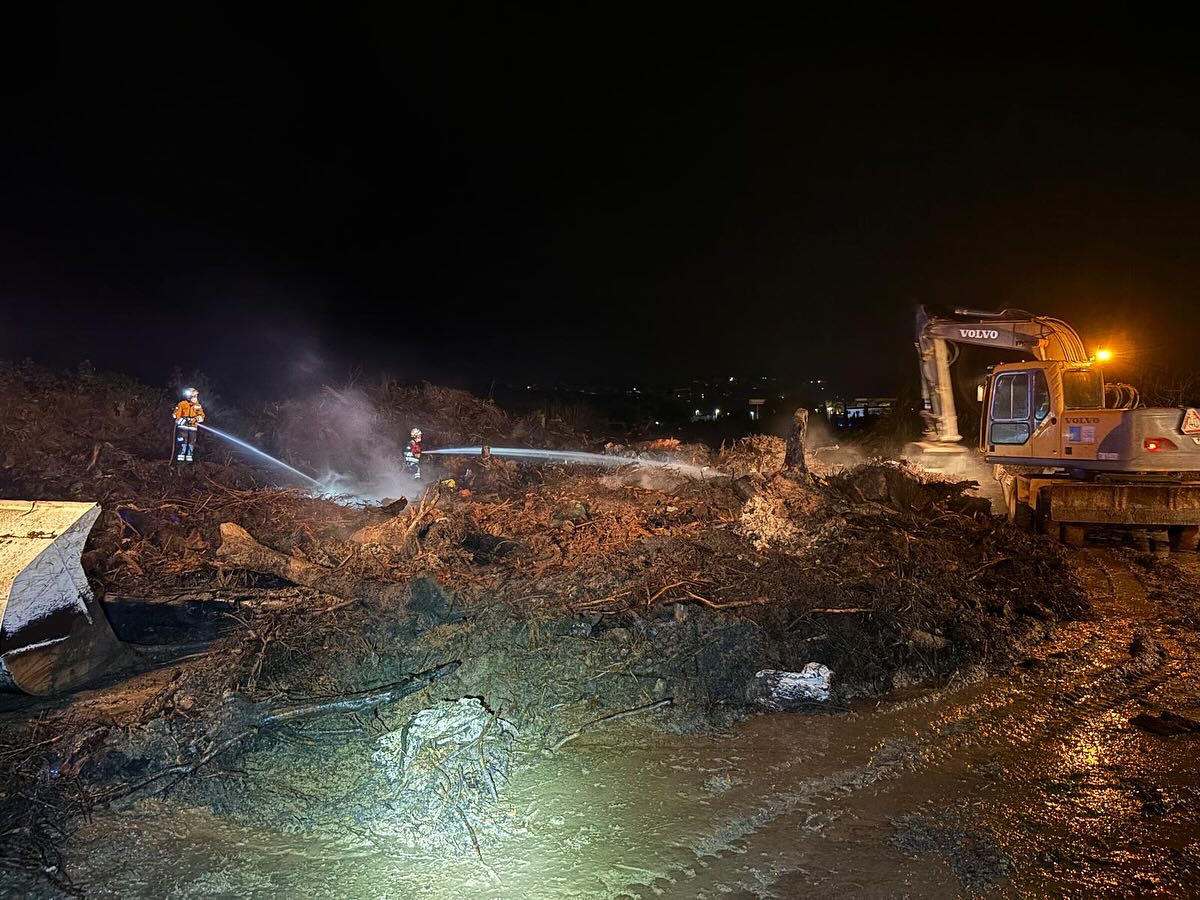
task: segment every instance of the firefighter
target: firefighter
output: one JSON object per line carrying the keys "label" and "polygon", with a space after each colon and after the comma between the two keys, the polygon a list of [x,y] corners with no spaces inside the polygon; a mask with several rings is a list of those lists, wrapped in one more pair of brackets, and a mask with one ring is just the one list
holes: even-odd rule
{"label": "firefighter", "polygon": [[404,455],[405,464],[410,475],[415,480],[421,480],[420,464],[422,431],[418,428],[413,428],[410,433],[410,439],[405,448]]}
{"label": "firefighter", "polygon": [[199,427],[205,420],[204,410],[199,401],[198,392],[195,388],[188,388],[184,391],[183,398],[176,406],[173,414],[176,425],[175,430],[175,439],[177,447],[176,461],[189,463],[193,461],[194,450]]}

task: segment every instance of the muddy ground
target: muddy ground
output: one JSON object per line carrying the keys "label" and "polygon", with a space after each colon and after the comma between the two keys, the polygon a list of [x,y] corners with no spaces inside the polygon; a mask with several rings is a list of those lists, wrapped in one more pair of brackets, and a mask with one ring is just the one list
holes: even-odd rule
{"label": "muddy ground", "polygon": [[[738,847],[737,831],[820,834],[825,826],[788,831],[820,792],[853,793],[967,741],[971,726],[952,726],[954,703],[983,686],[1065,684],[1126,654],[1125,679],[1165,645],[1151,634],[1134,650],[1101,640],[1061,657],[1039,649],[1096,626],[1092,602],[1126,602],[1097,588],[1095,572],[1057,546],[1009,527],[964,486],[928,479],[906,466],[875,462],[850,470],[784,471],[782,440],[758,437],[718,451],[663,443],[638,447],[590,441],[631,459],[625,467],[596,469],[459,460],[428,466],[426,490],[407,506],[310,497],[233,455],[177,472],[155,453],[162,399],[116,379],[91,385],[87,407],[67,403],[76,381],[29,369],[7,369],[0,380],[0,489],[7,496],[100,500],[104,511],[85,552],[84,566],[120,635],[139,644],[129,667],[90,689],[56,701],[5,700],[0,855],[12,891],[169,894],[155,872],[175,849],[197,862],[169,887],[182,896],[254,892],[202,862],[240,843],[287,855],[317,846],[400,867],[397,893],[420,893],[428,859],[462,875],[462,891],[504,897],[501,859],[578,850],[571,885],[543,896],[636,894],[642,875],[613,877],[582,864],[592,854],[611,862],[619,845],[590,807],[631,829],[639,795],[658,813],[646,852],[708,827],[706,808],[720,797],[738,801],[712,820],[707,856]],[[399,393],[389,387],[370,398],[384,423],[436,422],[453,409],[455,442],[569,440],[554,423],[516,421],[468,396],[431,389]],[[966,845],[983,861],[951,869],[965,888],[1002,884],[1013,857],[982,831],[956,832],[938,810],[903,809],[884,853],[944,859]],[[833,671],[829,699],[773,703],[760,671],[798,671],[811,663]],[[416,713],[470,700],[479,715],[410,759]],[[1187,571],[1148,556],[1144,565],[1121,563],[1152,603],[1189,583]],[[108,835],[140,831],[126,891],[98,860],[112,859]],[[700,479],[637,466],[637,455],[708,467]],[[667,891],[679,868],[659,857],[620,864],[667,878],[646,890]],[[594,764],[624,799],[617,809],[584,784]],[[678,822],[657,789],[678,782]],[[286,446],[288,416],[277,415],[271,440]],[[737,748],[737,763],[712,763],[722,746]],[[268,871],[264,891],[296,892]],[[66,420],[42,410],[88,409]],[[198,827],[221,846],[193,842]],[[783,863],[771,884],[797,875]],[[569,783],[579,792],[575,808],[562,792]],[[380,895],[359,881],[353,895]],[[896,691],[921,698],[894,705]],[[577,817],[593,820],[571,838]]]}
{"label": "muddy ground", "polygon": [[[1030,645],[1012,669],[988,674],[977,668],[940,684],[907,688],[879,701],[857,701],[849,711],[764,713],[714,733],[679,735],[654,731],[629,720],[582,736],[558,753],[524,752],[503,799],[520,825],[513,837],[477,856],[441,857],[400,852],[341,822],[316,829],[238,818],[211,805],[167,795],[96,813],[61,848],[77,888],[91,896],[728,897],[863,896],[1194,896],[1200,884],[1199,737],[1185,723],[1200,718],[1200,597],[1194,587],[1200,568],[1194,554],[1165,560],[1110,547],[1075,552],[1071,561],[1094,603],[1091,616],[1055,626],[1048,638]],[[344,769],[316,735],[289,734],[286,766],[277,746],[258,746],[209,781],[239,781],[255,797],[269,784],[295,805],[320,785],[319,762],[337,778]],[[10,890],[61,895],[45,882],[9,881]],[[344,728],[342,720],[305,726],[319,732]]]}

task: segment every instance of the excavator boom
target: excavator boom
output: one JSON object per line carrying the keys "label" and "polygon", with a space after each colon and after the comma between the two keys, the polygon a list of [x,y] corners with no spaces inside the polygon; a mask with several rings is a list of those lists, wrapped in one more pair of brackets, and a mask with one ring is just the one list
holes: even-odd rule
{"label": "excavator boom", "polygon": [[1086,363],[1088,355],[1081,337],[1068,323],[1055,318],[1038,316],[1023,310],[1006,309],[998,313],[957,307],[952,315],[935,315],[922,305],[917,312],[916,343],[921,368],[925,426],[924,440],[941,444],[953,444],[960,441],[950,370],[953,360],[950,350],[952,344],[966,344],[1016,350],[1040,360],[1052,359]]}

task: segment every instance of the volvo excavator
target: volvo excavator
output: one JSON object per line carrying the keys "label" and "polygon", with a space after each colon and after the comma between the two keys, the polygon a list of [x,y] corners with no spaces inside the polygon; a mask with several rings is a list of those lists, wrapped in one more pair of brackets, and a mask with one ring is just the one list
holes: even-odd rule
{"label": "volvo excavator", "polygon": [[1195,550],[1200,536],[1200,411],[1194,408],[1146,408],[1134,386],[1104,379],[1103,354],[1090,355],[1078,333],[1065,321],[1013,309],[993,312],[962,308],[941,315],[921,306],[917,313],[916,343],[922,377],[924,436],[909,452],[928,460],[968,453],[959,430],[951,370],[961,343],[1012,351],[1026,359],[993,366],[978,393],[982,403],[978,445],[985,461],[994,465],[1012,522],[1047,533],[1073,546],[1082,546],[1088,530],[1104,526],[1134,526],[1167,533],[1172,549]]}

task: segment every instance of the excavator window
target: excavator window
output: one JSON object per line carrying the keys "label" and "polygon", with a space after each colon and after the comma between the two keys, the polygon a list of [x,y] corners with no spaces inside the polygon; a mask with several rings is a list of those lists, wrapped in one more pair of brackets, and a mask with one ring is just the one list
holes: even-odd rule
{"label": "excavator window", "polygon": [[993,404],[993,420],[1004,421],[1027,420],[1029,415],[1029,380],[1028,373],[1010,373],[997,376]]}
{"label": "excavator window", "polygon": [[1028,440],[1030,433],[1030,378],[1028,372],[1000,374],[995,379],[991,412],[990,444],[1023,444]]}
{"label": "excavator window", "polygon": [[1094,369],[1076,369],[1063,371],[1064,406],[1068,409],[1098,409],[1104,407],[1104,386],[1102,373]]}
{"label": "excavator window", "polygon": [[1034,418],[1035,422],[1040,423],[1046,418],[1050,411],[1051,402],[1049,389],[1045,375],[1042,370],[1034,370],[1032,374],[1033,378],[1033,396]]}

